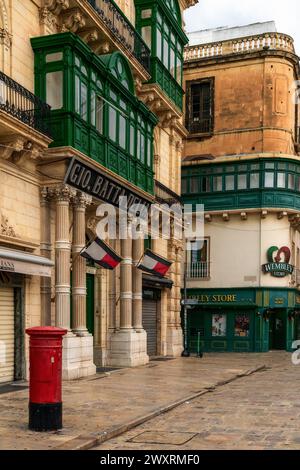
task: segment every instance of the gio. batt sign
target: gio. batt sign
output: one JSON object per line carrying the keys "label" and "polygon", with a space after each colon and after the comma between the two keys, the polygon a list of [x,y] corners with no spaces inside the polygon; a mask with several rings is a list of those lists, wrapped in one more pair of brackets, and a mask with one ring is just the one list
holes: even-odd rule
{"label": "gio. batt sign", "polygon": [[290,248],[286,247],[279,248],[275,246],[273,246],[268,249],[267,254],[268,263],[262,266],[263,272],[267,274],[271,274],[274,277],[281,278],[292,274],[294,270],[294,266],[289,263],[291,256]]}

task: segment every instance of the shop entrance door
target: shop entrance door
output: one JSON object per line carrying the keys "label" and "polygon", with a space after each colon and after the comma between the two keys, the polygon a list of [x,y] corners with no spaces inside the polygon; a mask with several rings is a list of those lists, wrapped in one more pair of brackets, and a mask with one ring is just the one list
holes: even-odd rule
{"label": "shop entrance door", "polygon": [[285,311],[283,310],[277,309],[272,312],[269,321],[269,349],[278,350],[285,350],[286,346],[286,324]]}

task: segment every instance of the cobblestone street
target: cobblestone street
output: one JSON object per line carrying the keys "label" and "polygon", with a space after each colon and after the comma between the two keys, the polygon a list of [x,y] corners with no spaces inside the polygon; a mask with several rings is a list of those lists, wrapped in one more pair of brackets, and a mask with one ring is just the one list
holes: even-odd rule
{"label": "cobblestone street", "polygon": [[268,354],[268,365],[265,371],[258,372],[250,376],[241,378],[231,383],[217,388],[205,395],[183,405],[146,423],[119,437],[111,440],[100,446],[96,449],[123,450],[164,450],[169,449],[180,450],[195,449],[199,450],[214,449],[300,449],[300,399],[298,391],[300,384],[300,366],[295,366],[289,361],[286,353],[275,352]]}

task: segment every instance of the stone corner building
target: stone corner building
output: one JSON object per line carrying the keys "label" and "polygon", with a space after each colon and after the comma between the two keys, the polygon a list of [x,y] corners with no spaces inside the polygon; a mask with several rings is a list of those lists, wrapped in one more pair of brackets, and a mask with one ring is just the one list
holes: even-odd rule
{"label": "stone corner building", "polygon": [[300,337],[300,298],[299,294],[300,244],[299,230],[300,208],[300,160],[299,105],[295,104],[294,96],[296,84],[300,77],[299,60],[291,37],[277,32],[273,21],[234,28],[222,28],[190,34],[190,46],[185,49],[184,84],[186,95],[186,126],[189,132],[185,145],[182,172],[182,190],[184,203],[205,205],[205,244],[194,243],[194,248],[186,253],[188,286],[187,296],[194,302],[189,314],[189,342],[191,350],[196,351],[199,333],[202,347],[205,351],[261,352],[276,349],[291,350],[293,341]]}
{"label": "stone corner building", "polygon": [[[97,208],[104,202],[116,203],[118,194],[124,190],[130,197],[148,204],[154,202],[165,203],[179,199],[180,192],[182,140],[187,134],[182,119],[183,91],[182,87],[183,49],[187,42],[182,19],[183,10],[196,3],[192,0],[26,0],[0,0],[0,218],[0,383],[26,377],[28,350],[25,327],[54,324],[69,330],[64,342],[63,378],[71,379],[93,374],[98,366],[134,366],[147,363],[149,356],[160,355],[178,356],[182,350],[182,333],[180,323],[180,265],[182,246],[174,240],[152,240],[149,232],[148,246],[173,262],[168,279],[161,282],[135,268],[144,250],[144,240],[117,240],[109,242],[123,258],[121,266],[112,273],[85,262],[77,253],[95,236]],[[89,184],[91,176],[102,182],[95,194]],[[66,183],[68,169],[71,176]]]}

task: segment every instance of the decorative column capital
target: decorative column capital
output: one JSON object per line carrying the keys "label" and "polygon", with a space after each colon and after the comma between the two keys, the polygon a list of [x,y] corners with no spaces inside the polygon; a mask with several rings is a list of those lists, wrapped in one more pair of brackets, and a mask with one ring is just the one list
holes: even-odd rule
{"label": "decorative column capital", "polygon": [[73,197],[72,201],[74,208],[83,209],[85,210],[87,206],[91,205],[92,201],[92,196],[90,196],[83,192],[79,192]]}
{"label": "decorative column capital", "polygon": [[76,195],[76,190],[65,184],[59,184],[61,185],[52,186],[48,188],[48,193],[51,198],[56,200],[57,202],[61,202],[65,201],[66,202],[70,202]]}

